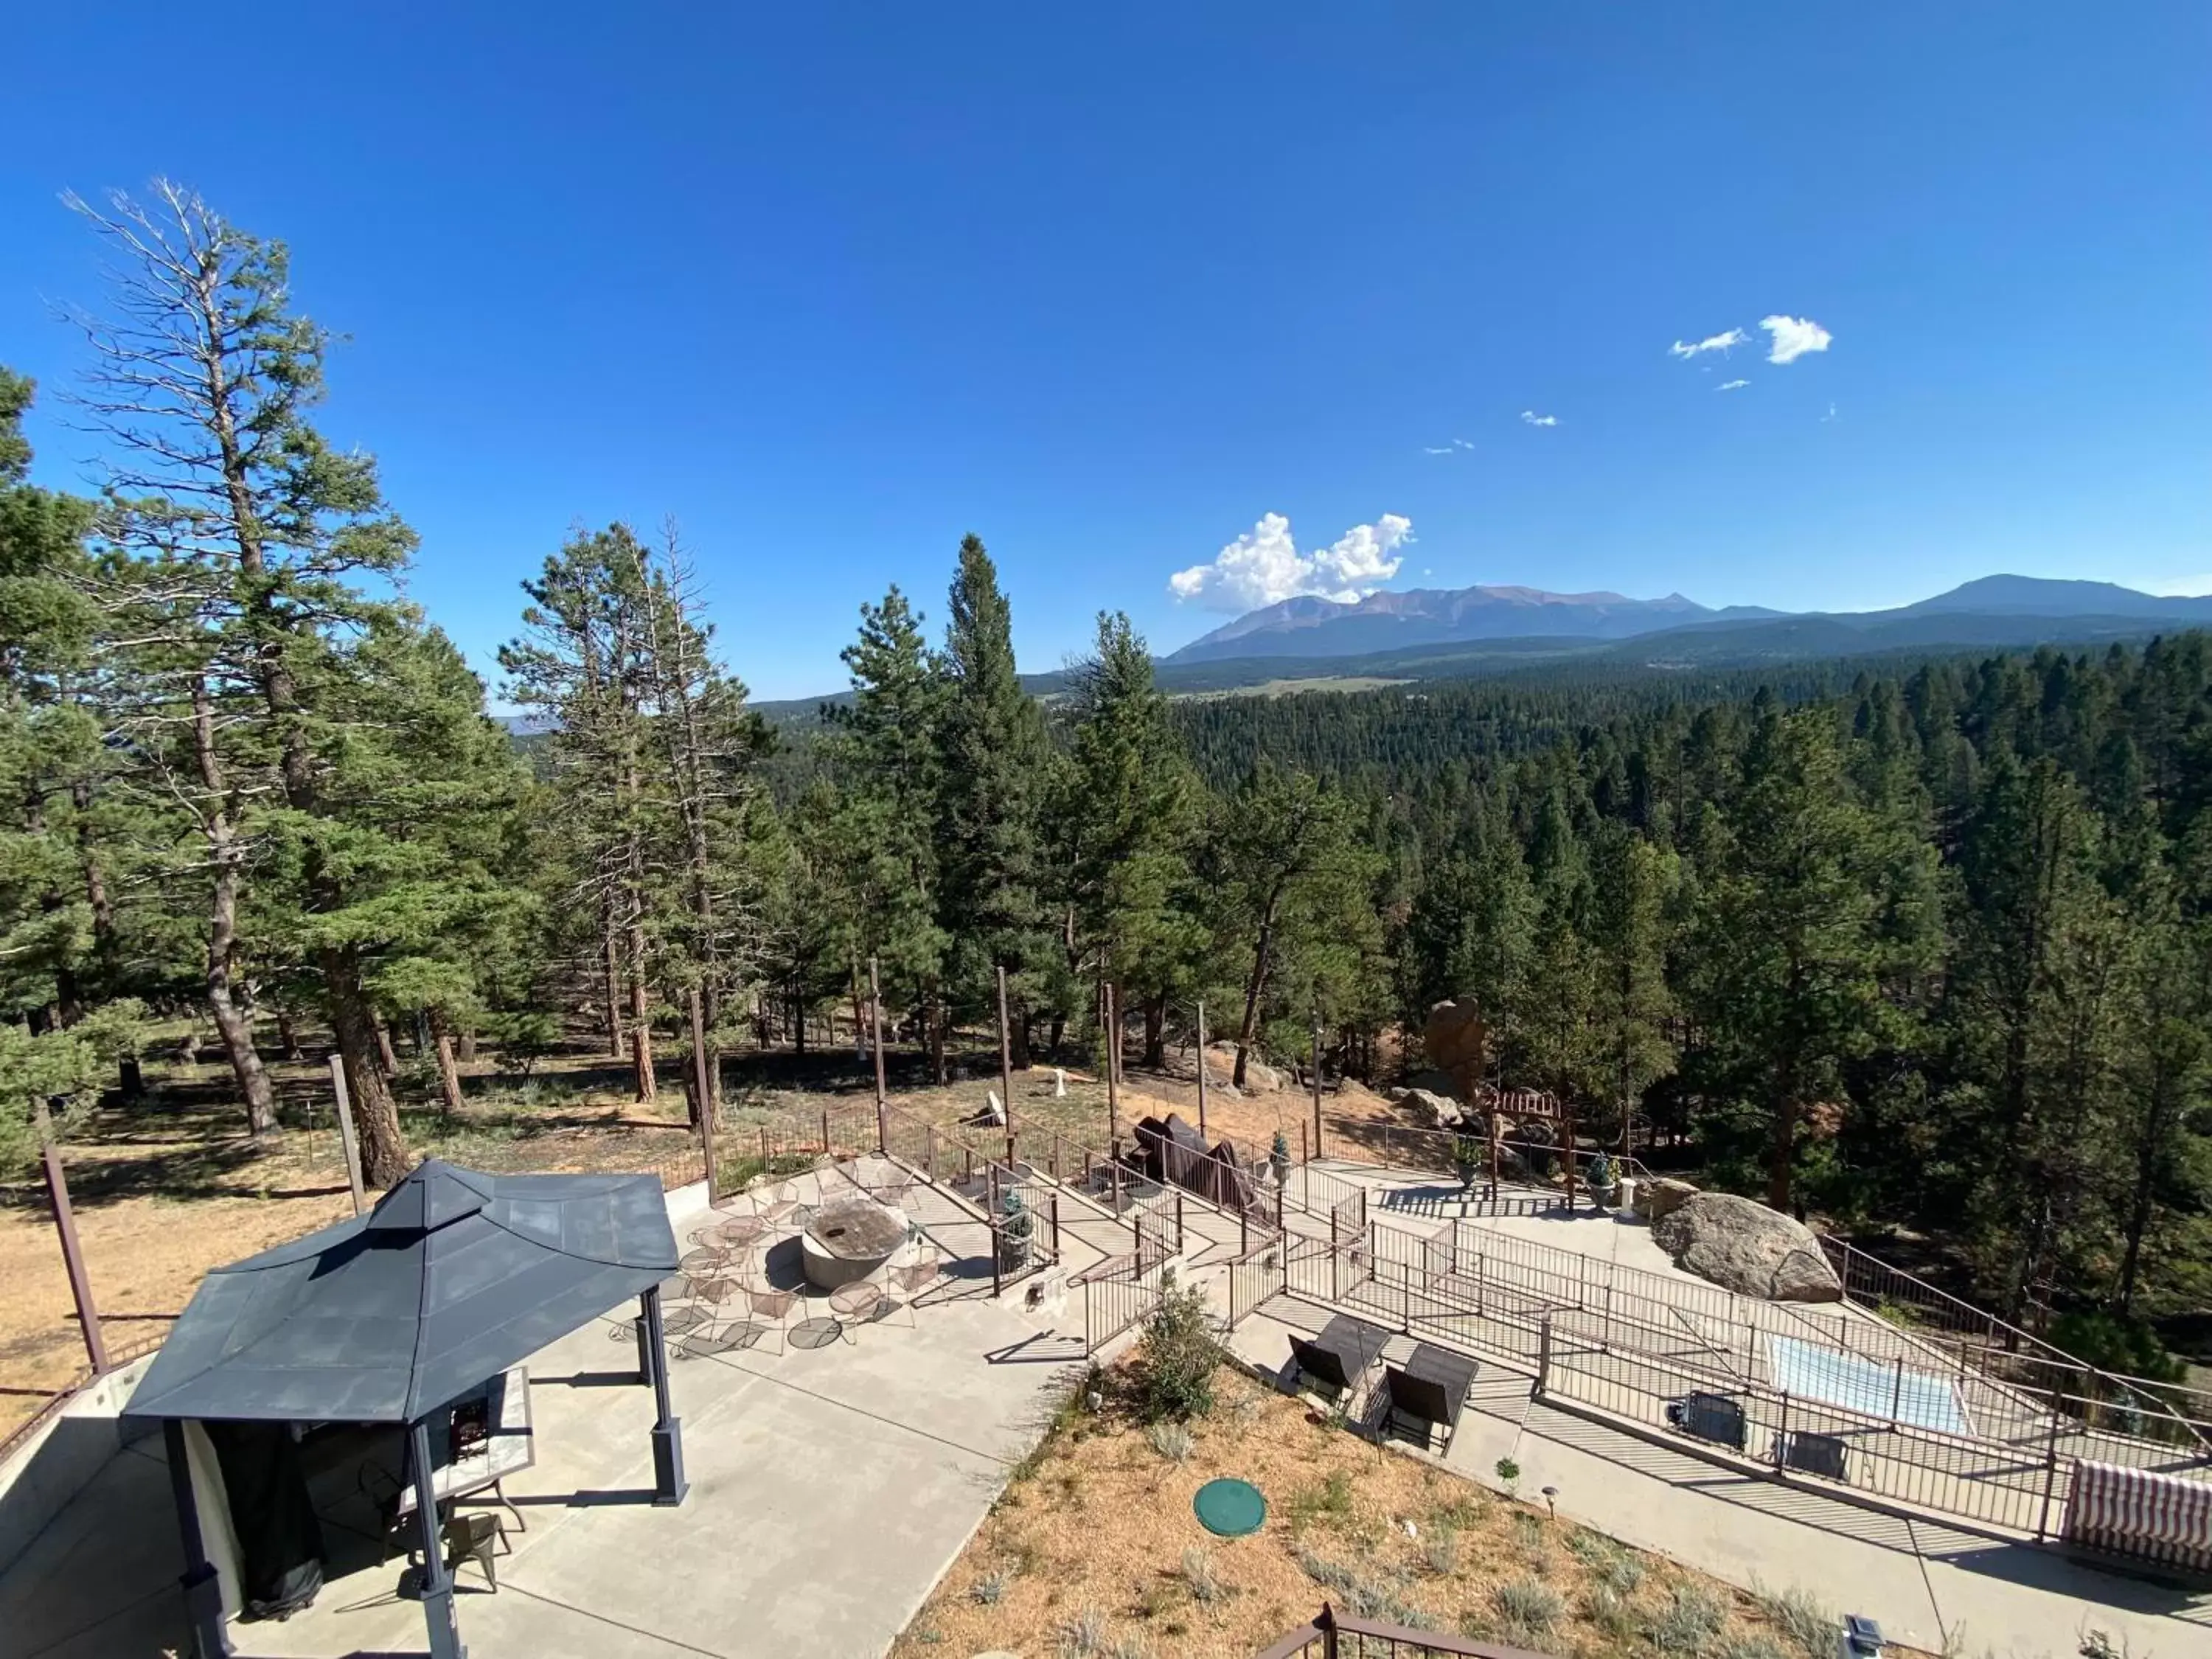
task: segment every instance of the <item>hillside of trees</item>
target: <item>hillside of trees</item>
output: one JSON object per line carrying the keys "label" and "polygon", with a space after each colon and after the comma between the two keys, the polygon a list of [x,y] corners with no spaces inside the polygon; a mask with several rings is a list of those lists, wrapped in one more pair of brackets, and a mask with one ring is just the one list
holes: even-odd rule
{"label": "hillside of trees", "polygon": [[641,1099],[676,1071],[760,1042],[806,1042],[810,1016],[860,1009],[872,957],[890,1018],[938,1061],[993,1019],[1004,970],[1018,1059],[1096,1053],[1101,987],[1118,987],[1134,1063],[1159,1065],[1203,998],[1212,1031],[1260,1053],[1300,1056],[1317,1015],[1329,1066],[1376,1077],[1419,1060],[1398,1038],[1436,999],[1472,994],[1491,1018],[1502,1081],[1572,1094],[1589,1122],[1778,1206],[1933,1237],[1996,1310],[2146,1370],[2212,1294],[2212,643],[2195,634],[2134,646],[1666,675],[1599,664],[1343,694],[1170,701],[1126,617],[1101,616],[1091,653],[1048,704],[1024,690],[1006,594],[981,540],[958,546],[941,621],[895,589],[860,608],[845,698],[810,730],[779,736],[720,653],[681,536],[611,524],[546,550],[500,659],[501,696],[552,726],[519,746],[485,712],[487,687],[395,584],[416,550],[368,457],[332,450],[313,423],[330,337],[291,307],[285,252],[169,190],[82,212],[120,273],[91,316],[76,416],[103,432],[115,471],[98,500],[33,487],[21,423],[33,388],[0,375],[0,1158],[17,1164],[36,1147],[38,1107],[124,1088],[149,1020],[202,1019],[230,1064],[243,1122],[275,1121],[263,1055],[327,1030],[350,1080],[372,1179],[408,1167],[386,1032],[397,1023],[427,1031],[452,1094],[457,1047],[592,1042],[629,1063]]}

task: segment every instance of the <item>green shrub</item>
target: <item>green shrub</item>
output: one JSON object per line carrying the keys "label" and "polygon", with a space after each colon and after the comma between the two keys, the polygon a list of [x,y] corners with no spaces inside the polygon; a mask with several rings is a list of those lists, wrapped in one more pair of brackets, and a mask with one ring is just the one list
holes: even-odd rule
{"label": "green shrub", "polygon": [[1752,1595],[1761,1613],[1774,1625],[1783,1639],[1805,1659],[1828,1659],[1835,1650],[1841,1623],[1839,1615],[1810,1592],[1799,1588],[1774,1591],[1754,1580]]}
{"label": "green shrub", "polygon": [[1182,1574],[1194,1597],[1200,1605],[1213,1606],[1225,1599],[1227,1591],[1214,1571],[1212,1557],[1203,1549],[1192,1546],[1184,1551],[1181,1567]]}
{"label": "green shrub", "polygon": [[1556,1626],[1564,1611],[1564,1603],[1557,1590],[1536,1580],[1525,1578],[1498,1584],[1492,1591],[1491,1602],[1501,1620],[1514,1628],[1540,1637]]}
{"label": "green shrub", "polygon": [[1220,1355],[1209,1326],[1205,1292],[1197,1287],[1179,1285],[1171,1269],[1166,1273],[1160,1301],[1145,1322],[1133,1369],[1135,1406],[1140,1420],[1185,1419],[1206,1414],[1212,1407],[1214,1376]]}
{"label": "green shrub", "polygon": [[1146,1437],[1154,1450],[1169,1462],[1180,1465],[1187,1462],[1194,1449],[1194,1440],[1189,1431],[1180,1424],[1171,1421],[1162,1421],[1149,1425]]}
{"label": "green shrub", "polygon": [[1718,1601],[1708,1593],[1694,1587],[1683,1586],[1674,1589],[1668,1606],[1651,1624],[1648,1632],[1653,1645],[1664,1654],[1702,1655],[1709,1649],[1724,1625],[1725,1615]]}

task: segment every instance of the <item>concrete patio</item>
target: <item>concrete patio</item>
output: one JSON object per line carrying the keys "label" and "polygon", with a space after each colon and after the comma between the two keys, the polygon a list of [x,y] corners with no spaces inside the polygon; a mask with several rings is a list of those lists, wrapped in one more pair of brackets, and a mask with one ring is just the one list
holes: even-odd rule
{"label": "concrete patio", "polygon": [[[478,1659],[505,1656],[799,1655],[833,1659],[883,1651],[986,1513],[1008,1469],[1038,1437],[1054,1378],[1082,1352],[1079,1305],[1073,1340],[991,1300],[984,1227],[940,1193],[918,1194],[919,1219],[951,1261],[951,1272],[917,1306],[914,1322],[870,1323],[820,1350],[749,1349],[678,1360],[671,1379],[691,1487],[680,1508],[651,1504],[653,1395],[636,1382],[635,1340],[626,1319],[595,1321],[528,1361],[537,1463],[506,1485],[528,1528],[507,1523],[514,1553],[498,1556],[496,1594],[472,1563],[461,1567],[457,1607],[463,1638]],[[0,1646],[16,1659],[161,1659],[188,1639],[176,1582],[182,1561],[159,1436],[126,1446],[0,1577]],[[373,1508],[359,1491],[357,1457],[310,1474],[331,1556],[328,1581],[313,1607],[286,1622],[233,1625],[240,1655],[322,1659],[422,1651],[423,1625],[403,1561],[380,1562]],[[678,1239],[711,1218],[696,1188],[671,1199]]]}

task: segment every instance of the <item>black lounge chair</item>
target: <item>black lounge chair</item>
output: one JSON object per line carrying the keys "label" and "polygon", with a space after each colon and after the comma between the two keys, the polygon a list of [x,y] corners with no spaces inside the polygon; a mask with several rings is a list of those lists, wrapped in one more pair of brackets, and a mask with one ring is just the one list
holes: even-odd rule
{"label": "black lounge chair", "polygon": [[1775,1461],[1782,1466],[1849,1485],[1847,1443],[1839,1436],[1808,1431],[1795,1431],[1775,1437]]}
{"label": "black lounge chair", "polygon": [[1420,1343],[1404,1367],[1385,1367],[1384,1380],[1389,1402],[1389,1425],[1395,1428],[1401,1419],[1420,1425],[1422,1445],[1431,1445],[1437,1429],[1443,1429],[1443,1449],[1448,1449],[1469,1390],[1479,1369],[1476,1362],[1456,1352]]}
{"label": "black lounge chair", "polygon": [[1380,1354],[1389,1334],[1364,1322],[1340,1315],[1332,1318],[1318,1337],[1310,1340],[1292,1336],[1291,1345],[1297,1380],[1310,1379],[1333,1403],[1352,1391]]}
{"label": "black lounge chair", "polygon": [[1669,1424],[1692,1437],[1725,1445],[1741,1453],[1747,1447],[1746,1415],[1738,1401],[1728,1396],[1698,1391],[1668,1403],[1665,1413]]}

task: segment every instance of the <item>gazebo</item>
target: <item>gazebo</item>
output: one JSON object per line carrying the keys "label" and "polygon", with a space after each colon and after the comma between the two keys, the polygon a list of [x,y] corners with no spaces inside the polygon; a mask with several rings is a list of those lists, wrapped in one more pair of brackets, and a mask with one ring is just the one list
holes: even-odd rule
{"label": "gazebo", "polygon": [[433,1659],[463,1659],[434,1497],[430,1426],[442,1411],[552,1341],[636,1296],[641,1379],[655,1389],[655,1503],[679,1504],[685,1492],[679,1422],[671,1411],[659,1285],[676,1268],[678,1251],[656,1176],[490,1176],[427,1159],[362,1215],[208,1273],[131,1397],[125,1415],[161,1421],[186,1565],[182,1584],[198,1659],[231,1654],[221,1587],[205,1541],[185,1423],[389,1425],[404,1430],[424,1563],[420,1587]]}

